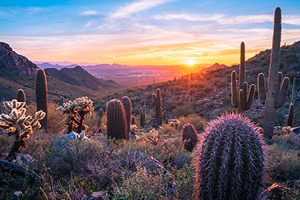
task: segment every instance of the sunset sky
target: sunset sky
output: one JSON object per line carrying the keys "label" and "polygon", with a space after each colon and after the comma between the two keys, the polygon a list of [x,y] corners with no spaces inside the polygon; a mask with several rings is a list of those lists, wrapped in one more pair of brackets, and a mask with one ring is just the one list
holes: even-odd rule
{"label": "sunset sky", "polygon": [[0,40],[9,44],[16,52],[25,56],[33,61],[61,61],[97,63],[114,63],[130,65],[172,65],[192,63],[213,63],[217,62],[230,65],[239,62],[239,50],[240,42],[244,41],[246,46],[246,58],[251,57],[260,51],[271,47],[273,23],[273,14],[276,7],[281,7],[282,13],[282,43],[290,44],[300,39],[300,0],[281,0],[263,1],[259,0],[245,1],[210,0],[206,1],[198,0],[63,0],[34,0],[30,1],[18,0],[0,1]]}

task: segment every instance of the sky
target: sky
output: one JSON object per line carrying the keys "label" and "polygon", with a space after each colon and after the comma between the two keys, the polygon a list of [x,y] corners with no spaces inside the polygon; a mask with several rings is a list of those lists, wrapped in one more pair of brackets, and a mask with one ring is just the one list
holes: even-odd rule
{"label": "sky", "polygon": [[230,1],[224,0],[105,0],[12,0],[0,2],[0,40],[9,44],[18,53],[25,56],[32,61],[44,61],[61,62],[66,61],[78,63],[83,62],[89,63],[110,64],[116,63],[127,65],[170,65],[214,63],[216,62],[229,65],[239,63],[239,49],[241,41],[245,42],[246,50],[246,59],[251,57],[263,50],[271,48],[273,23],[273,15],[276,7],[280,7],[282,11],[282,44],[291,44],[300,40],[300,0],[294,0],[255,0],[247,1],[236,0]]}

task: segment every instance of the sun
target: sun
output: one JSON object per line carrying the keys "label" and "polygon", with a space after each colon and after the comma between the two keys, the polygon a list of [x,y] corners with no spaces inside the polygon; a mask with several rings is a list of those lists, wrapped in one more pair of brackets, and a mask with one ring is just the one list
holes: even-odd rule
{"label": "sun", "polygon": [[191,67],[192,66],[195,64],[193,60],[188,60],[187,63],[187,65]]}

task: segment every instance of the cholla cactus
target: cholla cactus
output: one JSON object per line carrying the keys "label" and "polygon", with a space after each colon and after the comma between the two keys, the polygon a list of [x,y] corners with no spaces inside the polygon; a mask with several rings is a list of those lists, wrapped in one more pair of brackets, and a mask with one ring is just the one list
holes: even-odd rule
{"label": "cholla cactus", "polygon": [[257,199],[262,180],[265,156],[264,152],[265,146],[260,129],[253,124],[249,119],[239,114],[233,114],[226,114],[208,123],[203,135],[203,139],[197,144],[196,169],[196,181],[195,185],[197,190],[196,199],[205,199],[209,200],[216,199],[228,199],[237,200],[242,199],[246,200],[253,199],[253,200]]}
{"label": "cholla cactus", "polygon": [[291,133],[292,131],[291,127],[289,126],[285,127],[283,127],[282,130],[287,134]]}
{"label": "cholla cactus", "polygon": [[94,109],[92,106],[93,106],[93,101],[92,101],[86,97],[80,97],[82,98],[78,98],[72,102],[70,101],[63,104],[63,106],[60,106],[56,109],[63,112],[63,114],[68,114],[67,118],[64,119],[63,122],[66,125],[68,125],[68,133],[70,133],[74,127],[77,129],[76,133],[81,133],[83,129],[84,130],[87,130],[88,127],[83,123],[86,115],[92,113]]}
{"label": "cholla cactus", "polygon": [[5,106],[9,113],[8,115],[4,114],[0,114],[0,128],[2,128],[10,137],[11,135],[15,136],[14,142],[12,146],[8,156],[10,159],[14,159],[16,157],[16,153],[21,153],[21,149],[22,145],[25,149],[27,147],[26,142],[25,140],[28,139],[33,132],[33,129],[36,129],[41,127],[41,125],[39,121],[40,120],[44,118],[46,113],[42,111],[41,110],[35,113],[35,119],[30,116],[26,116],[26,109],[24,108],[25,104],[25,102],[19,102],[15,99],[11,101],[5,101]]}
{"label": "cholla cactus", "polygon": [[182,127],[181,136],[182,142],[184,142],[184,147],[187,151],[192,152],[195,146],[199,140],[198,138],[198,134],[194,126],[190,124],[185,124],[183,128]]}
{"label": "cholla cactus", "polygon": [[135,135],[135,131],[137,128],[138,127],[134,124],[132,125],[130,125],[130,134]]}

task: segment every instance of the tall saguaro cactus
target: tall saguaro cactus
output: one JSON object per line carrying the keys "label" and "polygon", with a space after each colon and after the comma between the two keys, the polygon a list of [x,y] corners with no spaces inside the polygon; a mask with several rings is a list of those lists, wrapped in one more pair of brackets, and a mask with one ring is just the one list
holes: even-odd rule
{"label": "tall saguaro cactus", "polygon": [[130,97],[125,96],[123,98],[122,96],[121,102],[123,103],[124,111],[125,109],[126,118],[127,128],[127,132],[129,133],[131,121],[132,111],[132,103],[130,99],[128,98]]}
{"label": "tall saguaro cactus", "polygon": [[265,77],[262,72],[258,76],[258,89],[259,99],[262,104],[264,104],[264,120],[263,124],[264,132],[265,137],[272,138],[275,124],[276,113],[277,109],[283,106],[286,100],[287,95],[290,82],[288,77],[283,78],[282,72],[279,72],[280,56],[281,29],[281,11],[278,6],[275,11],[274,22],[273,38],[272,45],[271,60],[269,68],[268,81],[268,89],[266,94]]}
{"label": "tall saguaro cactus", "polygon": [[123,105],[121,101],[116,99],[113,99],[107,103],[106,111],[107,117],[107,135],[108,139],[129,139],[129,133],[127,132],[126,117]]}
{"label": "tall saguaro cactus", "polygon": [[156,95],[154,94],[152,95],[154,103],[155,103],[155,117],[157,125],[162,125],[162,123],[163,115],[162,117],[163,110],[161,106],[162,99],[161,98],[161,92],[159,88],[158,87],[156,91]]}
{"label": "tall saguaro cactus", "polygon": [[246,76],[245,67],[246,69],[245,60],[245,46],[244,42],[241,43],[240,52],[240,56],[239,77],[239,91],[237,88],[236,73],[237,72],[233,70],[231,76],[231,100],[233,107],[237,107],[237,113],[242,113],[246,110],[250,109],[254,99],[255,87],[253,83],[250,87],[248,95],[247,96],[248,84],[249,83],[245,82]]}
{"label": "tall saguaro cactus", "polygon": [[46,130],[47,130],[47,120],[48,100],[48,96],[47,81],[45,73],[43,69],[39,69],[37,72],[36,81],[36,98],[37,108],[38,112],[40,110],[45,111],[46,115],[40,122],[41,126]]}

